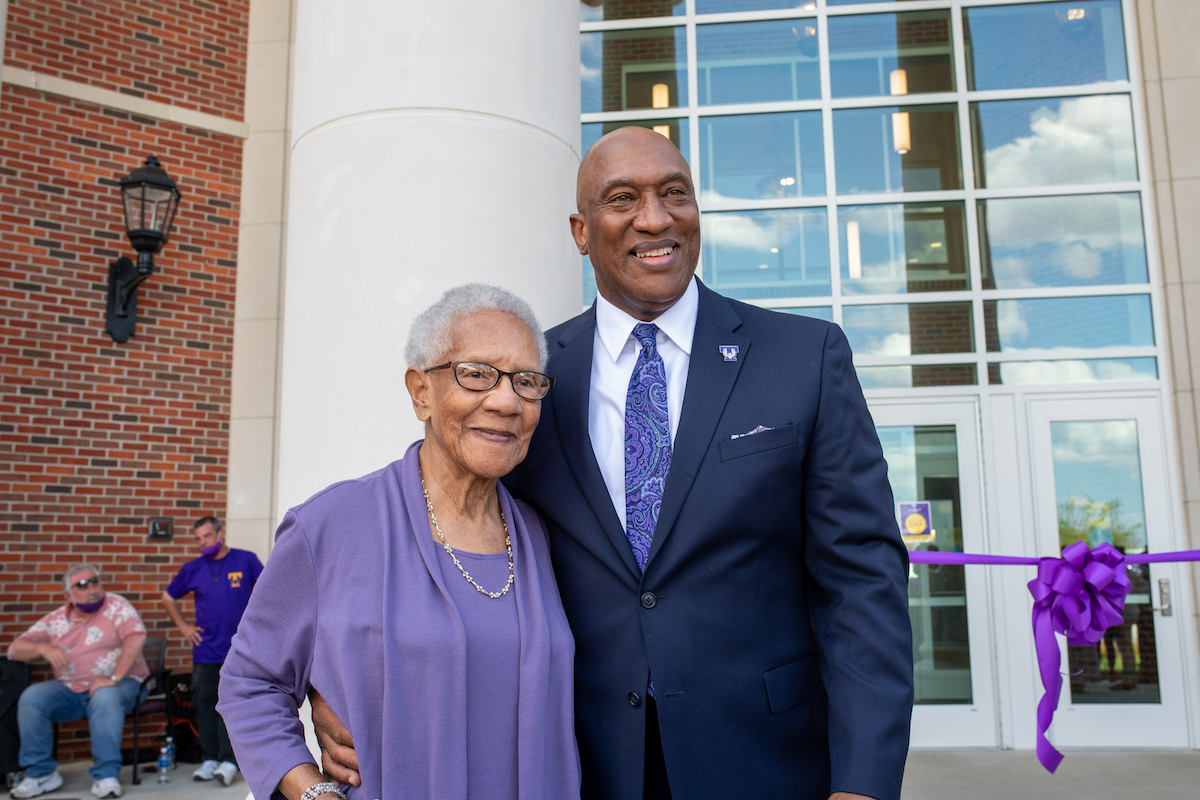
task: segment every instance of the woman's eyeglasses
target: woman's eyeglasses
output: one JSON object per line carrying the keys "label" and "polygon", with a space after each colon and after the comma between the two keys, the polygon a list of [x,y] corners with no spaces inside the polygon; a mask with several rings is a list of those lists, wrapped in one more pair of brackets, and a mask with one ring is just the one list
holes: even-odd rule
{"label": "woman's eyeglasses", "polygon": [[515,393],[522,398],[529,400],[540,400],[545,397],[554,383],[554,379],[547,375],[532,371],[506,372],[490,365],[474,362],[448,362],[423,370],[429,372],[444,369],[451,369],[458,384],[465,389],[472,391],[487,391],[495,387],[503,376],[509,376]]}
{"label": "woman's eyeglasses", "polygon": [[73,583],[72,588],[80,590],[84,590],[93,585],[97,585],[100,583],[100,579],[97,575],[87,579],[83,579]]}

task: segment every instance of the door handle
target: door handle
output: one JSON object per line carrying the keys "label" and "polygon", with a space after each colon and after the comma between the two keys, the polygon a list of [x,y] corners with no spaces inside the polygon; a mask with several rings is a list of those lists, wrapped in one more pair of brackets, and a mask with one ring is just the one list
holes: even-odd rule
{"label": "door handle", "polygon": [[1165,618],[1173,615],[1172,609],[1171,592],[1169,579],[1161,578],[1158,582],[1160,605],[1151,609],[1160,612]]}

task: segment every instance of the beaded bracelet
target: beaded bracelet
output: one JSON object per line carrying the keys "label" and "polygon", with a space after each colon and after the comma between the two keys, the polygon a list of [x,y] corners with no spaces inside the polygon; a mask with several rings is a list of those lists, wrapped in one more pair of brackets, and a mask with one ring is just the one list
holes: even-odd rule
{"label": "beaded bracelet", "polygon": [[337,784],[327,781],[314,784],[306,789],[299,800],[315,800],[320,796],[326,794],[330,794],[334,795],[342,800],[346,800],[346,796],[341,792]]}

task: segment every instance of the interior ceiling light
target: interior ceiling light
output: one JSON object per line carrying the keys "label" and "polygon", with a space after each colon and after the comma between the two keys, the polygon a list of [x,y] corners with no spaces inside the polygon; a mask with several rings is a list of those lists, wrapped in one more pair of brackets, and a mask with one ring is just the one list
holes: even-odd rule
{"label": "interior ceiling light", "polygon": [[849,278],[853,280],[861,279],[862,275],[861,249],[859,223],[855,221],[849,221],[846,226],[847,238],[847,257]]}
{"label": "interior ceiling light", "polygon": [[783,186],[791,186],[795,184],[795,178],[788,176],[780,179],[779,183]]}
{"label": "interior ceiling light", "polygon": [[901,155],[906,155],[911,149],[911,141],[910,118],[909,112],[894,112],[892,116],[893,140],[893,145],[896,152]]}
{"label": "interior ceiling light", "polygon": [[903,68],[890,71],[890,93],[895,96],[904,95],[908,95],[907,76],[906,72]]}
{"label": "interior ceiling light", "polygon": [[669,86],[665,83],[658,83],[653,85],[652,90],[652,108],[659,109],[669,107]]}
{"label": "interior ceiling light", "polygon": [[670,139],[670,125],[656,125],[652,127],[653,131],[669,139]]}
{"label": "interior ceiling light", "polygon": [[1067,18],[1069,21],[1080,20],[1084,19],[1086,15],[1086,9],[1082,8],[1073,8],[1067,10]]}

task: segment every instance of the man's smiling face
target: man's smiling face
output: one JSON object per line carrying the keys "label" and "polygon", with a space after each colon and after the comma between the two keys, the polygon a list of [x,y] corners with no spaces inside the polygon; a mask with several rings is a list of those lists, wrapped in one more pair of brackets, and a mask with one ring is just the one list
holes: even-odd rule
{"label": "man's smiling face", "polygon": [[700,216],[688,164],[667,138],[647,129],[629,126],[610,133],[595,144],[584,159],[579,172],[577,198],[579,212],[571,216],[572,233],[582,254],[588,254],[595,270],[598,291],[605,299],[638,319],[650,321],[674,304],[683,294],[694,273],[700,250]]}

